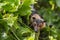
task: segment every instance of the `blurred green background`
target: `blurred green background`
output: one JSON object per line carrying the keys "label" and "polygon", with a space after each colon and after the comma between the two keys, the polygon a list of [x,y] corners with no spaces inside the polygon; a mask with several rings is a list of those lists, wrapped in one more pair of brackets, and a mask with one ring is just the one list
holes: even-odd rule
{"label": "blurred green background", "polygon": [[[60,40],[60,0],[0,0],[0,40],[34,40],[35,38],[35,34],[34,30],[31,29],[29,25],[28,27],[29,23],[29,16],[30,16],[32,12],[31,11],[31,6],[30,8],[31,4],[34,4],[34,6],[38,13],[43,16],[43,17],[47,24],[45,28],[41,34],[40,33],[39,40]],[[48,26],[50,25],[54,25],[52,27]],[[24,23],[24,21],[25,19],[26,23]],[[24,18],[24,19],[23,19],[23,18]]]}

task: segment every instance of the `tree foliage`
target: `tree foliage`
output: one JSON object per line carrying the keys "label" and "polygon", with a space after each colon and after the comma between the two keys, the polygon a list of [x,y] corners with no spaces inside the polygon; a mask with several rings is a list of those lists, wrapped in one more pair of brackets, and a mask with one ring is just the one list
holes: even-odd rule
{"label": "tree foliage", "polygon": [[27,18],[25,19],[29,20],[28,17],[31,13],[31,10],[30,5],[33,4],[34,0],[0,0],[0,39],[3,40],[32,40],[30,39],[34,40],[34,32],[30,29],[28,25],[24,24],[22,19],[21,16],[27,16]]}
{"label": "tree foliage", "polygon": [[[49,40],[60,40],[60,31],[59,30],[60,30],[60,0],[38,0],[37,2],[36,0],[0,0],[0,38],[1,40],[34,40],[35,39],[35,32],[30,28],[30,26],[27,25],[29,24],[29,17],[32,12],[31,12],[31,7],[30,8],[31,4],[34,4],[35,8],[39,14],[43,16],[44,20],[46,20],[47,25],[43,32],[40,34],[40,37],[39,37],[41,40],[48,40],[49,39]],[[26,24],[24,23],[24,20],[26,21]],[[25,17],[25,19],[23,20],[23,18],[22,17]],[[51,24],[51,25],[54,25],[51,27],[51,26],[49,26]],[[34,3],[35,3],[35,4]]]}
{"label": "tree foliage", "polygon": [[[48,36],[47,37],[49,38],[49,40],[60,40],[59,36],[60,37],[60,33],[59,30],[60,30],[60,12],[59,12],[60,11],[60,4],[59,3],[60,3],[60,0],[38,0],[37,3],[35,4],[35,8],[38,11],[39,14],[42,15],[45,20],[47,24],[46,30],[43,31],[47,31],[47,32],[43,32],[44,35],[46,35],[47,34]],[[40,38],[41,40],[48,40],[47,38],[45,38],[46,36],[45,37],[43,36],[42,38]],[[54,25],[51,27],[51,25]],[[50,25],[50,26],[49,25]],[[47,33],[48,32],[48,33]],[[45,38],[45,39],[44,38]]]}

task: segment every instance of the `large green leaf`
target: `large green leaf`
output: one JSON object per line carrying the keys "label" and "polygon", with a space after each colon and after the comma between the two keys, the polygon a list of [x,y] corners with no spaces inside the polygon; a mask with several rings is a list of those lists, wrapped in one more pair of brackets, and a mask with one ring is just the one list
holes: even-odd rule
{"label": "large green leaf", "polygon": [[30,6],[32,3],[32,1],[30,0],[24,0],[24,1],[18,12],[19,12],[20,15],[23,16],[27,15],[30,11],[31,13],[31,9]]}
{"label": "large green leaf", "polygon": [[59,8],[60,6],[60,0],[56,0],[56,3]]}
{"label": "large green leaf", "polygon": [[17,19],[17,16],[13,17],[15,16],[12,14],[5,14],[3,17],[3,18],[7,23],[8,25],[12,27],[12,26]]}

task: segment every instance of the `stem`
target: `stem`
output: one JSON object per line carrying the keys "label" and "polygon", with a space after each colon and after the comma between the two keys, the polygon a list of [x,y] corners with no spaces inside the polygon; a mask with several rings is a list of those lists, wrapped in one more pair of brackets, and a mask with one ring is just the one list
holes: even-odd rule
{"label": "stem", "polygon": [[18,40],[20,40],[17,36],[12,29],[10,29],[13,34],[17,39]]}
{"label": "stem", "polygon": [[39,40],[40,30],[37,32],[39,33],[35,33],[35,40]]}

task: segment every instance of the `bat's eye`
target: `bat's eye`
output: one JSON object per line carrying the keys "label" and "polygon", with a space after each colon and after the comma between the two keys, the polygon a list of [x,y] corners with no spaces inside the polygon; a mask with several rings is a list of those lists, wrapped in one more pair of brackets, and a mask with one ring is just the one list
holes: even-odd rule
{"label": "bat's eye", "polygon": [[32,18],[35,19],[35,17]]}

